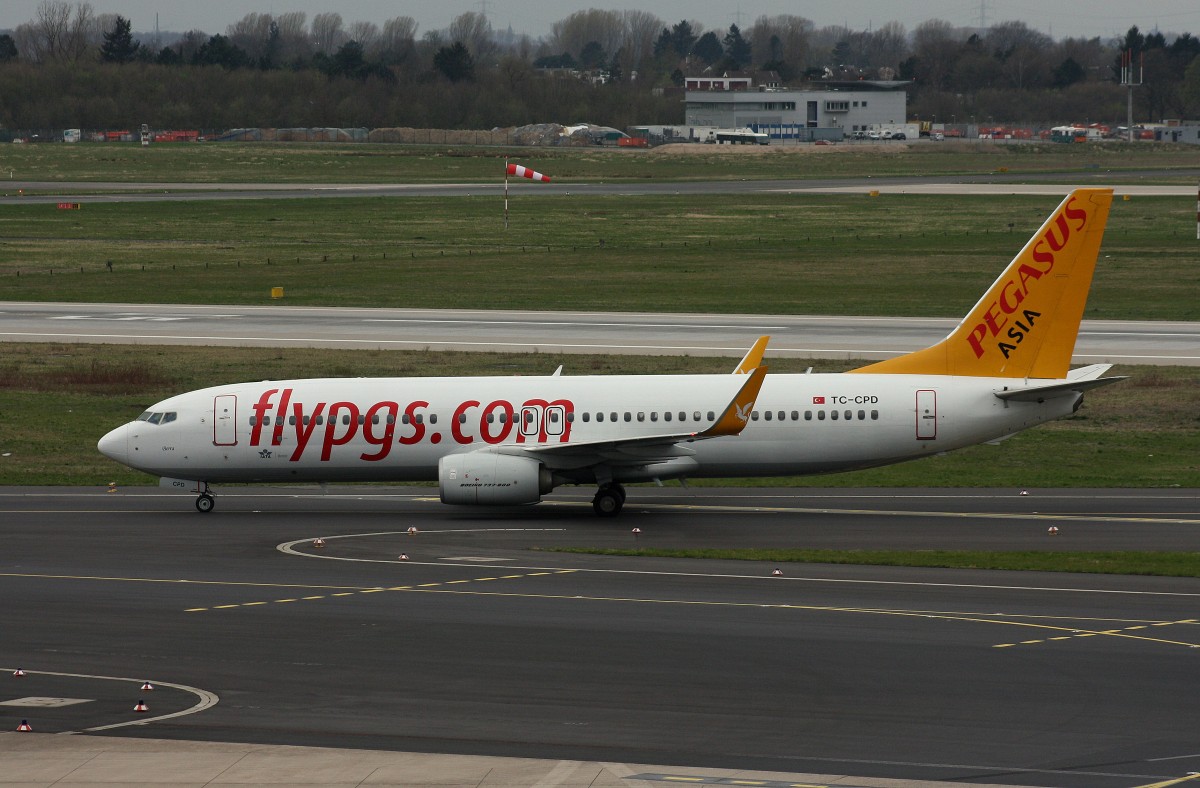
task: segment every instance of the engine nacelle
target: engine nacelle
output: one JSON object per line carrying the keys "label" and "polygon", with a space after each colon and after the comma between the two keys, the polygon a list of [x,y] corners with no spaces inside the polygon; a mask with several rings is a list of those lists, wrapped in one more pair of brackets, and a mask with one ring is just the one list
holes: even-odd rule
{"label": "engine nacelle", "polygon": [[553,489],[552,474],[539,461],[529,458],[481,451],[443,456],[439,462],[439,478],[440,498],[443,503],[463,505],[527,504],[540,502],[542,496]]}

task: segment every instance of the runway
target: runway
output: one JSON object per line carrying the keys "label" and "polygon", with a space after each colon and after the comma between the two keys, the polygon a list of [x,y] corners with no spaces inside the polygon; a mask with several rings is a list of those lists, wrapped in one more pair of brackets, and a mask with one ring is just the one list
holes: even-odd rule
{"label": "runway", "polygon": [[[26,716],[44,733],[96,729],[94,735],[304,745],[673,765],[683,777],[720,769],[759,769],[875,778],[1044,786],[1137,786],[1181,777],[1200,769],[1200,710],[1191,694],[1200,650],[1200,581],[1193,579],[634,558],[556,552],[561,547],[796,547],[1019,550],[1200,550],[1200,494],[1191,490],[906,490],[634,488],[621,518],[606,522],[591,515],[587,490],[557,492],[540,506],[490,511],[444,507],[427,488],[334,488],[325,496],[317,488],[227,488],[210,516],[195,513],[190,498],[150,489],[6,488],[0,491],[0,668],[28,670],[25,679],[4,678],[3,702],[21,694],[82,700],[59,708],[0,708],[4,724]],[[132,713],[138,683],[156,683],[147,716]]]}
{"label": "runway", "polygon": [[[769,355],[779,357],[882,359],[929,346],[948,334],[957,322],[952,319],[833,316],[658,314],[616,312],[478,311],[289,307],[87,304],[0,302],[0,341],[77,342],[392,349],[433,349],[485,351],[741,356],[758,335],[771,335]],[[1200,322],[1084,320],[1073,360],[1077,364],[1104,363],[1200,365]]]}

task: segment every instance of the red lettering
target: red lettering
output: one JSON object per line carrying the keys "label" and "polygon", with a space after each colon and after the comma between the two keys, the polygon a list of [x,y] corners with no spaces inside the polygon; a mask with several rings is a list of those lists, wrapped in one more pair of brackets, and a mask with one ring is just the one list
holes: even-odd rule
{"label": "red lettering", "polygon": [[1054,252],[1061,251],[1069,239],[1071,232],[1064,215],[1060,214],[1055,218],[1055,224],[1058,228],[1062,236],[1061,240],[1055,237],[1054,228],[1053,226],[1048,229],[1044,235],[1044,238]]}
{"label": "red lettering", "polygon": [[[1054,262],[1054,255],[1049,252],[1039,250],[1039,247],[1044,243],[1044,239],[1039,241],[1034,247],[1031,255],[1034,261],[1048,264],[1042,273],[1047,273],[1053,268]],[[1025,267],[1030,267],[1026,265]]]}
{"label": "red lettering", "polygon": [[294,406],[294,418],[297,445],[289,461],[295,462],[299,460],[306,446],[325,407],[325,403],[318,403],[311,418],[306,422],[302,413],[302,404],[297,402]]}
{"label": "red lettering", "polygon": [[461,424],[465,423],[466,419],[466,411],[470,408],[478,406],[481,402],[473,400],[468,400],[459,405],[456,409],[452,417],[451,424],[451,429],[454,440],[460,444],[468,444],[474,441],[474,437],[465,435],[461,429]]}
{"label": "red lettering", "polygon": [[1064,215],[1069,219],[1075,219],[1079,220],[1079,224],[1073,229],[1080,230],[1086,225],[1088,216],[1086,210],[1071,207],[1076,198],[1072,196],[1064,209]]}
{"label": "red lettering", "polygon": [[[1010,279],[1002,288],[999,304],[1003,312],[1007,314],[1012,314],[1025,297],[1025,291],[1016,287],[1015,283]],[[1013,294],[1016,298],[1010,303],[1008,298],[1009,292],[1009,288],[1014,288]]]}
{"label": "red lettering", "polygon": [[251,439],[251,445],[256,446],[260,445],[261,435],[266,412],[271,408],[270,402],[272,395],[278,392],[278,389],[271,389],[264,392],[260,397],[258,401],[253,407],[255,416]]}
{"label": "red lettering", "polygon": [[974,351],[977,358],[981,358],[984,352],[982,346],[981,341],[988,331],[986,327],[983,323],[979,323],[970,333],[967,338],[969,343]]}
{"label": "red lettering", "polygon": [[419,442],[425,436],[425,426],[423,422],[423,416],[419,416],[416,411],[421,408],[427,408],[430,403],[423,401],[417,401],[409,404],[405,410],[404,414],[407,418],[409,423],[413,428],[413,434],[409,436],[402,436],[398,439],[398,443],[405,445],[413,445]]}
{"label": "red lettering", "polygon": [[[384,401],[373,405],[366,411],[363,432],[363,438],[368,444],[379,447],[379,451],[374,454],[363,453],[360,457],[365,461],[379,461],[388,455],[394,437],[395,425],[399,410],[398,402]],[[375,420],[381,412],[387,414],[381,418],[385,426],[383,436],[377,437],[374,433],[373,426]]]}
{"label": "red lettering", "polygon": [[[493,401],[484,408],[479,425],[480,437],[488,444],[498,444],[505,440],[511,432],[513,425],[513,407],[508,401]],[[495,414],[498,409],[500,411],[499,424],[499,433],[492,433],[491,428],[496,420]]]}
{"label": "red lettering", "polygon": [[[357,433],[359,411],[357,405],[351,402],[341,401],[333,403],[330,407],[324,434],[321,457],[322,463],[330,459],[332,447],[344,445],[350,442]],[[339,413],[342,409],[348,412],[347,424],[348,428],[340,438],[336,436],[339,418]]]}
{"label": "red lettering", "polygon": [[984,314],[984,319],[992,336],[998,335],[1000,330],[1007,322],[1007,318],[1004,318],[1003,322],[997,323],[995,319],[999,316],[994,312],[997,306],[997,302],[993,302],[989,306]]}
{"label": "red lettering", "polygon": [[1019,278],[1020,276],[1022,290],[1027,294],[1029,290],[1028,281],[1031,279],[1040,279],[1044,272],[1040,271],[1032,266],[1023,263],[1018,270]]}
{"label": "red lettering", "polygon": [[287,410],[293,390],[290,388],[283,390],[282,397],[277,411],[276,420],[272,436],[272,445],[279,446],[282,442],[284,417],[286,416]]}

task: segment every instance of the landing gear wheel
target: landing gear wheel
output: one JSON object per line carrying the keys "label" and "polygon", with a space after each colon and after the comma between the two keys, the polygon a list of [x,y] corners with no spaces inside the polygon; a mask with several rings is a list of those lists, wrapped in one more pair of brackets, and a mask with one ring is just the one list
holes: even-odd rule
{"label": "landing gear wheel", "polygon": [[215,507],[215,500],[212,495],[206,492],[200,495],[196,500],[195,505],[198,511],[202,513],[208,513]]}
{"label": "landing gear wheel", "polygon": [[620,488],[606,487],[598,490],[592,502],[594,512],[601,517],[615,517],[620,513],[625,499],[623,492]]}
{"label": "landing gear wheel", "polygon": [[619,495],[622,504],[624,504],[626,497],[626,492],[624,487],[617,483],[610,484],[607,488],[615,492]]}

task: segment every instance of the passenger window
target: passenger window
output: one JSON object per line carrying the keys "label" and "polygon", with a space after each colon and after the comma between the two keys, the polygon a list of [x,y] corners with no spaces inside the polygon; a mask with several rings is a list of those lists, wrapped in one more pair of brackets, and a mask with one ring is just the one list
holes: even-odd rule
{"label": "passenger window", "polygon": [[817,411],[817,416],[818,420],[825,420],[826,416],[826,412],[822,410],[821,411]]}
{"label": "passenger window", "polygon": [[566,421],[569,423],[573,423],[575,419],[575,414],[573,411],[566,414]]}
{"label": "passenger window", "polygon": [[664,421],[668,422],[672,421],[672,413],[668,411],[669,412],[664,412]]}
{"label": "passenger window", "polygon": [[780,421],[784,421],[786,416],[785,412],[783,411],[779,411],[778,414],[778,420]]}
{"label": "passenger window", "polygon": [[837,420],[839,417],[839,412],[835,410],[830,411],[830,416],[831,420]]}
{"label": "passenger window", "polygon": [[651,412],[650,417],[651,422],[657,422],[658,420],[658,416],[657,412]]}
{"label": "passenger window", "polygon": [[342,423],[344,426],[349,425],[350,421],[350,419],[349,414],[343,414],[342,419]]}
{"label": "passenger window", "polygon": [[812,420],[812,411],[808,410],[806,410],[804,414],[804,418],[807,422]]}
{"label": "passenger window", "polygon": [[597,412],[596,417],[596,421],[599,422],[603,422],[604,420],[604,416],[603,412]]}
{"label": "passenger window", "polygon": [[624,421],[628,423],[629,422],[631,422],[632,418],[632,414],[629,412],[625,412],[624,415]]}
{"label": "passenger window", "polygon": [[682,422],[686,421],[686,413],[681,411],[678,415],[679,421]]}
{"label": "passenger window", "polygon": [[324,425],[324,416],[322,415],[317,415],[315,419],[317,425]]}
{"label": "passenger window", "polygon": [[588,412],[583,412],[582,416],[582,420],[585,422],[589,422],[590,420],[590,413]]}
{"label": "passenger window", "polygon": [[792,411],[791,414],[791,420],[795,421],[800,419],[799,418],[799,412],[797,411]]}
{"label": "passenger window", "polygon": [[416,414],[415,417],[415,423],[419,424],[423,424],[424,422],[423,414]]}
{"label": "passenger window", "polygon": [[871,419],[874,420],[878,420],[879,416],[879,414],[878,410],[872,410],[871,413]]}
{"label": "passenger window", "polygon": [[257,422],[257,417],[253,415],[249,417],[249,426],[256,426]]}
{"label": "passenger window", "polygon": [[765,420],[770,421],[772,420],[772,412],[768,411],[764,411],[764,416]]}
{"label": "passenger window", "polygon": [[431,425],[437,423],[437,414],[430,414],[429,422]]}
{"label": "passenger window", "polygon": [[507,412],[501,412],[499,415],[499,422],[504,425],[508,420],[508,416]]}
{"label": "passenger window", "polygon": [[609,420],[613,422],[617,422],[618,420],[618,416],[617,412],[610,412],[610,418]]}
{"label": "passenger window", "polygon": [[715,420],[715,414],[713,411],[709,411],[707,415],[708,420],[710,421]]}
{"label": "passenger window", "polygon": [[845,420],[850,420],[853,418],[853,414],[851,410],[846,410],[843,415],[844,415]]}
{"label": "passenger window", "polygon": [[372,416],[372,424],[374,425],[378,425],[380,421],[378,414],[376,414]]}
{"label": "passenger window", "polygon": [[859,409],[858,414],[858,419],[861,420],[865,420],[866,416],[865,411]]}
{"label": "passenger window", "polygon": [[755,410],[756,411],[752,411],[751,416],[751,420],[756,421],[758,421],[760,417],[759,412]]}
{"label": "passenger window", "polygon": [[[357,421],[358,425],[365,425],[365,414],[359,414]],[[378,415],[373,418],[374,423],[378,423]]]}
{"label": "passenger window", "polygon": [[461,412],[458,416],[458,421],[461,425],[466,423],[466,414]]}
{"label": "passenger window", "polygon": [[411,419],[410,418],[410,414],[406,413],[402,415],[402,424],[406,425],[410,423]]}
{"label": "passenger window", "polygon": [[643,412],[638,412],[637,415],[637,421],[640,422],[644,422],[645,420],[645,413]]}
{"label": "passenger window", "polygon": [[386,423],[390,425],[394,425],[396,421],[396,418],[394,414],[389,413],[386,418]]}
{"label": "passenger window", "polygon": [[697,422],[701,420],[701,415],[699,411],[695,411],[693,415],[693,419]]}
{"label": "passenger window", "polygon": [[495,417],[493,413],[490,412],[486,414],[485,419],[486,423],[490,424],[494,423]]}
{"label": "passenger window", "polygon": [[559,413],[557,409],[552,409],[549,413],[549,418],[551,423],[557,424],[559,421]]}

